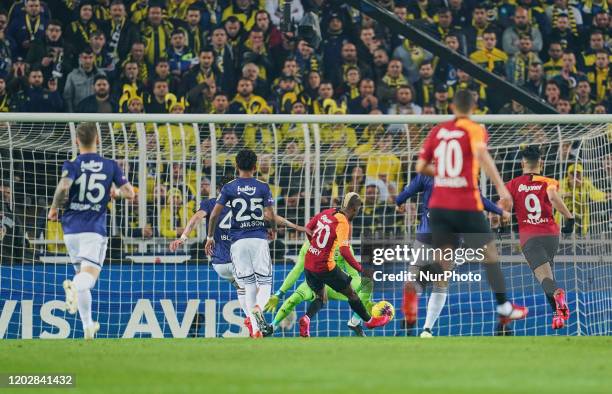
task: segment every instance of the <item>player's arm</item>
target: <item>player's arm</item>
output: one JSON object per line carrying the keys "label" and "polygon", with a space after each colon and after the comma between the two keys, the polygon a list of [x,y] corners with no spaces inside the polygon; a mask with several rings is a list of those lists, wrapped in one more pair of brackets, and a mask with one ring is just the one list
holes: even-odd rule
{"label": "player's arm", "polygon": [[198,210],[195,214],[191,216],[181,236],[177,239],[171,242],[169,246],[170,251],[174,252],[187,241],[189,233],[206,217],[206,211],[202,210]]}
{"label": "player's arm", "polygon": [[412,179],[409,185],[405,187],[402,191],[396,198],[396,209],[401,213],[405,212],[404,205],[407,200],[423,190],[423,184],[422,179],[424,178],[420,175],[418,175]]}
{"label": "player's arm", "polygon": [[302,226],[300,226],[279,215],[275,215],[275,218],[276,224],[282,226],[290,228],[295,230],[299,232],[303,232],[307,234],[307,235],[311,235],[312,231],[306,227]]}
{"label": "player's arm", "polygon": [[287,291],[292,288],[299,278],[304,270],[304,263],[306,254],[310,245],[309,241],[305,241],[301,248],[295,264],[283,281],[278,291],[270,297],[269,301],[265,304],[264,310],[268,312],[274,312],[279,302],[284,296]]}
{"label": "player's arm", "polygon": [[420,151],[418,159],[415,166],[415,172],[431,177],[435,176],[435,170],[432,164],[433,154],[435,148],[434,143],[434,136],[433,138],[434,131],[432,130],[427,137]]}
{"label": "player's arm", "polygon": [[58,221],[58,209],[64,205],[68,199],[70,188],[73,182],[72,178],[65,176],[60,179],[56,188],[51,206],[48,215],[48,219],[52,221]]}
{"label": "player's arm", "polygon": [[134,199],[136,195],[133,186],[129,182],[124,184],[118,188],[111,189],[111,197],[115,199],[125,199],[130,200]]}
{"label": "player's arm", "polygon": [[217,202],[214,207],[210,215],[208,222],[207,237],[207,241],[205,247],[206,252],[209,256],[212,255],[213,249],[215,244],[214,237],[214,232],[217,225],[218,220],[222,212],[224,205]]}
{"label": "player's arm", "polygon": [[339,248],[340,255],[354,268],[358,271],[362,273],[362,267],[360,263],[355,258],[350,247],[349,240],[349,227],[348,222],[344,221],[339,221],[336,229],[336,233],[340,247]]}
{"label": "player's arm", "polygon": [[560,212],[566,219],[565,225],[562,227],[562,233],[569,234],[573,232],[575,222],[573,213],[568,209],[563,200],[557,191],[557,188],[553,185],[549,185],[547,188],[547,193],[549,200],[552,204],[553,208]]}
{"label": "player's arm", "polygon": [[500,202],[505,209],[509,210],[512,206],[512,197],[505,185],[491,156],[484,141],[476,143],[475,152],[476,157],[481,164],[484,171],[494,185],[500,198]]}

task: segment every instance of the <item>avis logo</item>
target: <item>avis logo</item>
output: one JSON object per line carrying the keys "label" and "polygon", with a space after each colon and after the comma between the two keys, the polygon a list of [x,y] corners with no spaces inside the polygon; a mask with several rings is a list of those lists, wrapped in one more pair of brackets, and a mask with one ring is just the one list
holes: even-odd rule
{"label": "avis logo", "polygon": [[83,172],[86,170],[97,173],[101,171],[103,167],[103,163],[97,161],[91,160],[88,162],[81,162],[81,171]]}
{"label": "avis logo", "polygon": [[249,196],[253,196],[254,195],[256,191],[256,187],[246,185],[248,186],[238,186],[237,191],[238,193],[236,194],[240,194],[243,193]]}

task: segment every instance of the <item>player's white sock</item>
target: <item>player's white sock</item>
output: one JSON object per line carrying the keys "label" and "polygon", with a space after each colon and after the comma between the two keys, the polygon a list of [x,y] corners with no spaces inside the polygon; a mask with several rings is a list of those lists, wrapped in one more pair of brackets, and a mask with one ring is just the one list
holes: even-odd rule
{"label": "player's white sock", "polygon": [[362,321],[360,317],[355,313],[354,312],[348,322],[348,325],[354,327],[355,327],[361,324]]}
{"label": "player's white sock", "polygon": [[74,276],[73,282],[78,293],[77,300],[79,313],[84,329],[93,325],[92,312],[92,298],[90,289],[95,285],[95,278],[90,274],[86,272],[81,272]]}
{"label": "player's white sock", "polygon": [[258,328],[257,322],[252,312],[254,307],[257,305],[257,286],[255,282],[251,283],[244,283],[245,291],[245,302],[248,313],[248,315],[250,318],[253,329],[253,332],[259,331],[259,326]]}
{"label": "player's white sock", "polygon": [[432,292],[429,298],[427,309],[426,318],[424,328],[431,329],[436,322],[445,304],[447,297],[447,292]]}
{"label": "player's white sock", "polygon": [[244,292],[244,290],[241,291],[243,292],[238,292],[238,298],[240,305],[242,309],[245,314],[245,316],[249,316],[249,311],[247,307],[246,300],[246,296]]}
{"label": "player's white sock", "polygon": [[263,309],[264,305],[265,306],[269,299],[271,295],[271,291],[272,287],[271,284],[259,284],[258,286],[257,299],[257,304]]}

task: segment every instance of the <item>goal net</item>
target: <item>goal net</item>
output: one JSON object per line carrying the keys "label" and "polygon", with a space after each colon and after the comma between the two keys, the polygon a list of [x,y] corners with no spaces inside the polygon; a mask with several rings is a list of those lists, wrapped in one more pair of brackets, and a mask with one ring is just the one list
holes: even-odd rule
{"label": "goal net", "polygon": [[[408,200],[405,213],[396,212],[395,197],[410,182],[419,147],[433,124],[449,118],[430,116],[324,116],[320,117],[276,116],[257,117],[193,115],[145,115],[137,118],[126,115],[40,115],[40,119],[10,115],[0,119],[0,220],[0,338],[62,338],[83,336],[79,316],[66,313],[61,282],[75,273],[63,245],[61,224],[45,219],[64,161],[76,156],[75,129],[81,119],[97,122],[101,154],[118,162],[138,192],[135,201],[114,200],[108,207],[109,245],[104,267],[92,293],[94,318],[101,323],[100,337],[222,337],[245,336],[242,313],[233,287],[215,273],[203,250],[204,226],[195,230],[184,247],[172,254],[167,245],[178,237],[202,199],[214,197],[223,178],[234,176],[234,156],[244,146],[258,152],[258,178],[271,184],[276,212],[299,225],[323,209],[338,206],[341,196],[352,190],[364,199],[364,208],[352,225],[353,245],[358,256],[363,237],[413,236],[419,223],[420,195]],[[490,131],[490,150],[505,181],[522,172],[517,154],[522,145],[539,144],[545,154],[544,175],[560,180],[562,198],[577,218],[575,234],[564,236],[553,268],[557,282],[567,290],[572,316],[567,327],[554,332],[550,327],[551,314],[542,291],[520,252],[515,223],[496,230],[508,290],[512,299],[531,308],[528,318],[510,326],[515,335],[612,335],[612,159],[610,117],[491,116],[478,118]],[[496,326],[495,303],[480,265],[462,264],[456,271],[482,273],[482,282],[451,282],[447,303],[434,329],[436,335],[495,335]],[[281,229],[271,244],[275,292],[294,264],[305,238],[291,230]],[[351,313],[345,302],[331,300],[315,319],[311,329],[314,336],[350,336],[346,323]],[[399,310],[394,321],[373,335],[414,335],[401,325],[401,285],[374,287],[373,300],[388,300]],[[295,336],[298,331],[291,314],[275,335]],[[484,195],[496,201],[494,187],[481,175],[481,188]],[[428,290],[419,301],[418,328],[423,326]],[[296,306],[297,317],[305,312],[306,302]],[[304,280],[302,275],[287,296]]]}

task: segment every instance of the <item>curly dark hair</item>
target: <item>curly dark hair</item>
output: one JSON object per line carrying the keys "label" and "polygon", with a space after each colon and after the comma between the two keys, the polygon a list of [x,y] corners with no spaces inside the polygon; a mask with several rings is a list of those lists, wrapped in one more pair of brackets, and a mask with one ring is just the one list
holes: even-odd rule
{"label": "curly dark hair", "polygon": [[255,170],[257,161],[257,156],[255,152],[249,149],[240,150],[236,156],[236,165],[239,170],[248,171]]}

